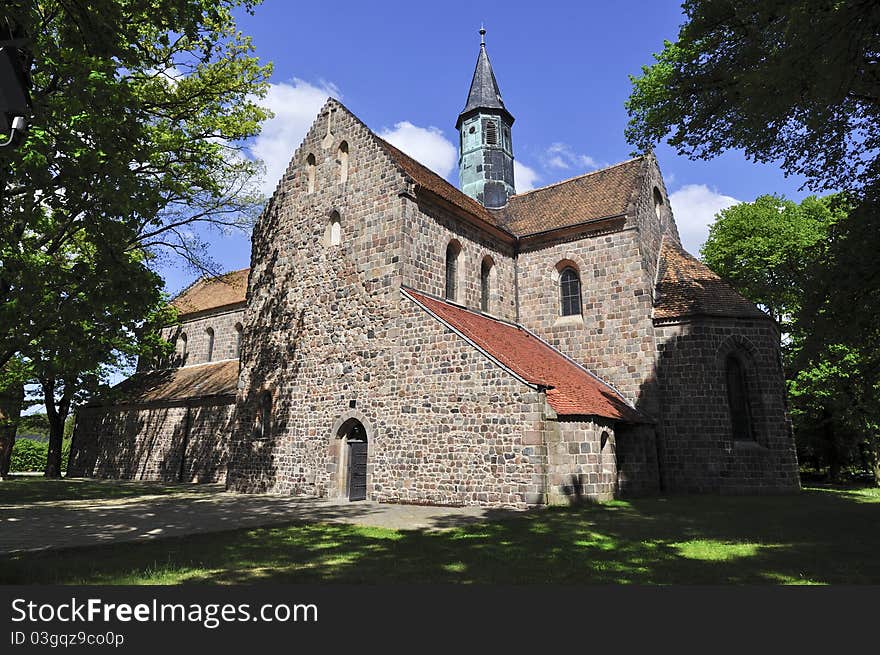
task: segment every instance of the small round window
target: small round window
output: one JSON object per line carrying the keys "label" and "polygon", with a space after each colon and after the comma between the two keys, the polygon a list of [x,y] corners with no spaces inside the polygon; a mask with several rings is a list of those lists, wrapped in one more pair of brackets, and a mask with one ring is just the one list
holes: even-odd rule
{"label": "small round window", "polygon": [[473,126],[472,125],[469,129],[469,133],[472,134],[476,133],[475,132],[475,127]]}

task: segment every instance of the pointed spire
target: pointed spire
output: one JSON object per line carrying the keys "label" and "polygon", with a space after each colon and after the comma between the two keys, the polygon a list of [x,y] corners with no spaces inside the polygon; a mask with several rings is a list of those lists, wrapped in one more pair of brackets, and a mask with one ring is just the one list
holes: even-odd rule
{"label": "pointed spire", "polygon": [[456,128],[463,119],[464,115],[479,109],[501,110],[513,123],[513,118],[505,108],[495,76],[485,46],[485,28],[481,27],[480,31],[481,41],[480,49],[466,104],[459,117]]}

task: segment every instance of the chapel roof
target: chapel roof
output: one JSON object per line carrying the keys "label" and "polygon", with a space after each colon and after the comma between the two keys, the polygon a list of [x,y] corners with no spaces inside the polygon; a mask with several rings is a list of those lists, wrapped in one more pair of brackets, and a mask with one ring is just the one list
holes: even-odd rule
{"label": "chapel roof", "polygon": [[246,302],[248,275],[250,269],[246,268],[211,278],[204,277],[197,280],[174,298],[171,304],[176,308],[182,316]]}
{"label": "chapel roof", "polygon": [[653,314],[654,320],[667,320],[699,315],[750,318],[770,318],[762,311],[753,303],[742,296],[731,286],[700,261],[669,239],[664,239],[661,248]]}
{"label": "chapel roof", "polygon": [[644,422],[645,418],[636,410],[611,386],[521,326],[495,319],[406,288],[404,293],[441,322],[463,336],[485,354],[526,382],[547,388],[547,401],[559,415],[595,416],[629,422]]}
{"label": "chapel roof", "polygon": [[563,181],[510,197],[506,206],[496,211],[507,229],[518,236],[525,236],[626,214],[634,192],[644,170],[644,156],[635,158]]}
{"label": "chapel roof", "polygon": [[414,159],[374,134],[376,141],[386,152],[395,164],[419,186],[477,218],[516,237],[522,237],[626,214],[633,192],[643,172],[644,157],[639,157],[551,185],[512,196],[504,207],[490,210]]}
{"label": "chapel roof", "polygon": [[224,396],[235,396],[237,389],[239,366],[238,359],[222,361],[171,369],[148,371],[140,371],[113,387],[108,397],[116,402],[139,404],[174,401],[197,398]]}

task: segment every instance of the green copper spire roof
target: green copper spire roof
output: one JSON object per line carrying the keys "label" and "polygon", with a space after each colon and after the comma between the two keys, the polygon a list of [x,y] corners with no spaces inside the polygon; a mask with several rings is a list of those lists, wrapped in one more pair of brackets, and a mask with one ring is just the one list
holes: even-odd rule
{"label": "green copper spire roof", "polygon": [[512,125],[514,118],[505,108],[501,95],[485,46],[485,29],[480,28],[481,42],[480,49],[466,104],[458,118],[455,128],[458,128],[462,120],[469,114],[482,109],[495,110],[504,115]]}

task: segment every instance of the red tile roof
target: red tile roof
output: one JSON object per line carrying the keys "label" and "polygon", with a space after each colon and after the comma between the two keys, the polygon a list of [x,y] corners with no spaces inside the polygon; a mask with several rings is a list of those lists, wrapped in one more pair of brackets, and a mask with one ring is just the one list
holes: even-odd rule
{"label": "red tile roof", "polygon": [[617,391],[546,343],[521,327],[484,316],[440,300],[429,297],[407,288],[403,292],[446,325],[462,334],[482,351],[500,364],[531,384],[548,387],[547,401],[559,415],[595,416],[630,422],[644,422],[644,418],[622,398]]}
{"label": "red tile roof", "polygon": [[504,226],[518,236],[524,236],[580,224],[599,219],[626,214],[633,193],[644,169],[644,157],[639,157],[554,184],[512,196],[505,207],[497,211],[504,216]]}
{"label": "red tile roof", "polygon": [[745,298],[704,264],[670,240],[664,239],[661,250],[653,316],[654,320],[667,320],[697,315],[754,318],[770,318],[753,303]]}
{"label": "red tile roof", "polygon": [[[218,396],[235,396],[237,389],[239,363],[236,359],[174,369],[138,372],[114,387],[104,400],[116,403],[145,404],[153,402],[171,401]],[[102,404],[98,401],[90,404]]]}
{"label": "red tile roof", "polygon": [[177,296],[171,304],[176,307],[181,315],[191,314],[245,302],[247,289],[248,276],[250,269],[242,269],[212,278],[200,278]]}
{"label": "red tile roof", "polygon": [[490,210],[414,159],[374,134],[376,141],[398,167],[419,186],[492,226],[517,237],[525,236],[585,223],[594,220],[624,215],[627,211],[632,194],[644,169],[644,157],[639,157],[551,185],[512,196],[504,207]]}

